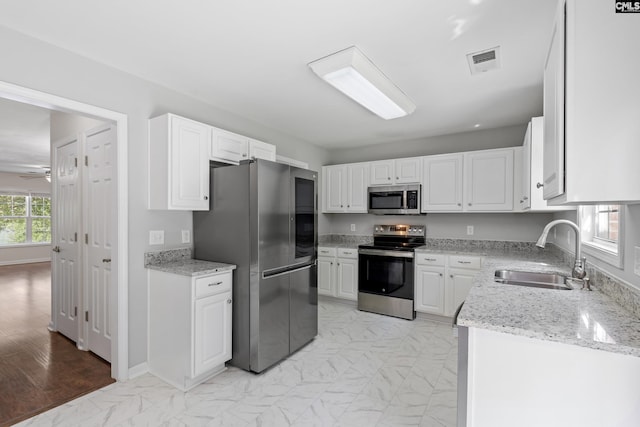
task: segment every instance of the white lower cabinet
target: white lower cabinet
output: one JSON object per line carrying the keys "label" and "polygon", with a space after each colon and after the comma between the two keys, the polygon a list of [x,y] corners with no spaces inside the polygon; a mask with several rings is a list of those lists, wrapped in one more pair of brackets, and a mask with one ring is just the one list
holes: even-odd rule
{"label": "white lower cabinet", "polygon": [[358,277],[358,249],[327,247],[318,247],[318,294],[325,295],[350,300],[357,301]]}
{"label": "white lower cabinet", "polygon": [[232,355],[232,271],[226,271],[205,276],[191,277],[153,270],[149,270],[149,327],[148,360],[150,372],[181,390],[185,391],[199,384],[214,375],[224,370],[226,361],[230,360]]}
{"label": "white lower cabinet", "polygon": [[474,277],[480,271],[482,258],[477,256],[448,255],[416,252],[415,294],[414,299],[414,307],[417,312],[433,314],[444,316],[453,316],[459,305],[465,300],[472,285]]}

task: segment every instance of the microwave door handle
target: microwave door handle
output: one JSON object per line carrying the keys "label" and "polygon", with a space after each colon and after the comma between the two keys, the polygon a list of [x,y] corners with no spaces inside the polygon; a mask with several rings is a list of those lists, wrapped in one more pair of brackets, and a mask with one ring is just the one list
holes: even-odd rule
{"label": "microwave door handle", "polygon": [[408,193],[407,191],[403,191],[402,194],[402,209],[408,209],[407,194]]}

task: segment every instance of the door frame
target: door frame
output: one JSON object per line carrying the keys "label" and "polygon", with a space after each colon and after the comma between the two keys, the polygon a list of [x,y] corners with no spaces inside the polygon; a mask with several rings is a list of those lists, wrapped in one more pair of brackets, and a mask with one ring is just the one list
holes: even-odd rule
{"label": "door frame", "polygon": [[125,114],[39,91],[0,81],[0,97],[49,109],[74,114],[79,114],[101,120],[116,123],[116,186],[115,197],[117,201],[116,236],[115,255],[112,270],[116,270],[111,279],[116,280],[115,295],[112,300],[116,302],[111,308],[111,318],[114,322],[113,329],[113,339],[111,345],[111,376],[120,382],[128,379],[128,233],[128,132],[128,118]]}

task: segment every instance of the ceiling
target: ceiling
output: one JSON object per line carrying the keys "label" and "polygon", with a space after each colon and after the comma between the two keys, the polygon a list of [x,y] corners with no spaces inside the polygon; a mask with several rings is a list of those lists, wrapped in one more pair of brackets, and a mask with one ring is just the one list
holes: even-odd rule
{"label": "ceiling", "polygon": [[50,162],[50,110],[0,98],[0,148],[2,152],[0,159],[0,172],[44,174],[45,168],[49,168]]}
{"label": "ceiling", "polygon": [[[419,139],[425,137],[521,124],[542,113],[542,87],[543,63],[557,0],[307,0],[208,0],[115,0],[109,1],[87,0],[23,0],[3,2],[0,24],[183,93],[305,141],[331,149]],[[410,116],[388,121],[379,118],[321,81],[307,66],[309,62],[355,44],[414,101],[418,108]],[[502,69],[471,76],[465,54],[500,46]]]}

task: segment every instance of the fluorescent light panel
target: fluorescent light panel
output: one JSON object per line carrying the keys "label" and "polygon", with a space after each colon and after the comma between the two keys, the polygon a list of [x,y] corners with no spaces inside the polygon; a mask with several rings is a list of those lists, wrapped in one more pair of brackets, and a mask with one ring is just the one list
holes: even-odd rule
{"label": "fluorescent light panel", "polygon": [[387,120],[402,117],[412,113],[416,108],[412,101],[392,82],[356,47],[353,46],[310,63],[310,67],[315,73],[337,89],[377,115]]}

